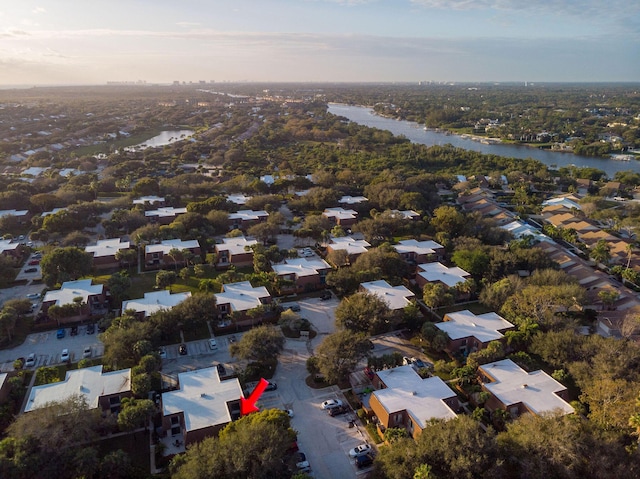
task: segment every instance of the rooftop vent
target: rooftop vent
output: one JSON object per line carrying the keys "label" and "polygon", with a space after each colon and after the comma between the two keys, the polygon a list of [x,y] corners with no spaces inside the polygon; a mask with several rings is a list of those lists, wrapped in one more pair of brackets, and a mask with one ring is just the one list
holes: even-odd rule
{"label": "rooftop vent", "polygon": [[520,387],[525,388],[529,387],[528,386],[527,384],[524,384]]}

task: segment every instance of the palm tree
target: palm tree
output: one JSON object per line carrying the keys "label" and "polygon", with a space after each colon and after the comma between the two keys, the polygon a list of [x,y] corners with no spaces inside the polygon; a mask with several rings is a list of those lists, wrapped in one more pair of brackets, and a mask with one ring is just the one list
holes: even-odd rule
{"label": "palm tree", "polygon": [[610,251],[611,247],[606,240],[599,240],[592,249],[590,253],[591,258],[598,263],[607,264],[611,257]]}

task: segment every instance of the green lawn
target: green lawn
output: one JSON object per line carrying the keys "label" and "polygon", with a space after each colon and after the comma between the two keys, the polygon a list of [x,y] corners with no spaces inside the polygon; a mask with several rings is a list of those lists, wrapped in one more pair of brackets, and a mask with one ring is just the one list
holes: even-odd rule
{"label": "green lawn", "polygon": [[33,324],[33,318],[29,316],[21,318],[17,321],[16,326],[13,332],[12,340],[9,342],[4,342],[0,344],[0,349],[9,349],[24,343],[26,339],[27,335],[31,333]]}

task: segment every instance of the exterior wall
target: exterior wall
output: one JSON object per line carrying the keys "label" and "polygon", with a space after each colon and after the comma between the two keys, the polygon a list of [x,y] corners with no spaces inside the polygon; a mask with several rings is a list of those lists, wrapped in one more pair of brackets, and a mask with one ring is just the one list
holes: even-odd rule
{"label": "exterior wall", "polygon": [[389,424],[389,415],[376,396],[372,394],[370,397],[369,404],[372,411],[375,416],[377,416],[381,424],[386,428],[390,427]]}
{"label": "exterior wall", "polygon": [[106,412],[115,412],[120,409],[121,399],[127,397],[132,397],[131,391],[128,391],[120,393],[111,395],[109,395],[99,397],[98,402],[99,407],[101,411]]}
{"label": "exterior wall", "polygon": [[105,269],[116,268],[120,266],[120,261],[116,260],[115,255],[111,256],[93,257],[93,266],[97,269]]}
{"label": "exterior wall", "polygon": [[[154,253],[145,253],[145,269],[160,269],[165,268],[170,269],[174,269],[178,267],[184,266],[185,262],[180,260],[175,263],[171,257],[161,252]],[[189,250],[192,254],[196,256],[200,256],[202,250],[198,247],[196,248],[190,248]]]}
{"label": "exterior wall", "polygon": [[232,255],[229,250],[225,249],[219,249],[217,245],[214,250],[218,256],[217,261],[217,266],[222,267],[228,267],[231,265],[238,267],[245,266],[249,266],[253,265],[253,251],[248,251],[244,253]]}
{"label": "exterior wall", "polygon": [[[99,295],[93,295],[88,297],[87,304],[83,304],[80,311],[80,314],[64,318],[59,321],[60,324],[69,324],[86,320],[91,318],[91,316],[105,314],[110,309],[104,293]],[[50,301],[42,304],[41,311],[46,314],[48,310],[56,302]]]}

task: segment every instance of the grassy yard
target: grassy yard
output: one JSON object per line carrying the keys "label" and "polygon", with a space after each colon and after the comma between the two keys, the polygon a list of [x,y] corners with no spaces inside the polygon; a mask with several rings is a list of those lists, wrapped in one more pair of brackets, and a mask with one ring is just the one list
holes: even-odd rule
{"label": "grassy yard", "polygon": [[16,326],[13,332],[12,340],[9,342],[4,342],[0,344],[0,349],[9,349],[24,343],[26,339],[27,335],[31,333],[33,325],[33,318],[29,316],[21,318],[17,321]]}
{"label": "grassy yard", "polygon": [[478,301],[470,303],[458,304],[443,308],[439,308],[435,310],[436,314],[442,317],[448,313],[460,311],[464,310],[468,310],[477,315],[492,312],[493,310],[479,302]]}

